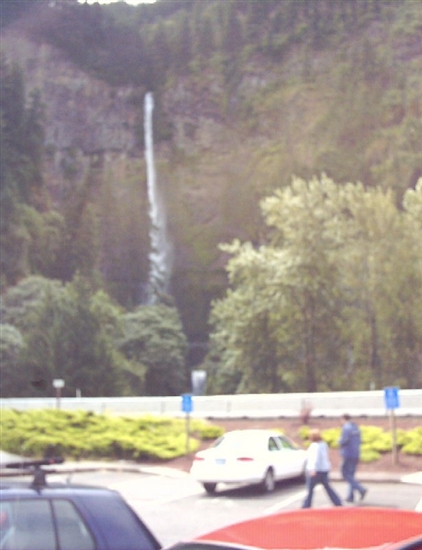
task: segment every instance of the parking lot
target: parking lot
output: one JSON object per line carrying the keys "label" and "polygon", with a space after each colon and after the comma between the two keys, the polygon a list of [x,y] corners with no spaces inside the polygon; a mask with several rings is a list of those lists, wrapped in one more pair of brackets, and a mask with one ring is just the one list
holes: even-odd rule
{"label": "parking lot", "polygon": [[[305,484],[295,481],[279,483],[274,493],[264,494],[254,487],[220,488],[214,496],[207,495],[201,486],[185,474],[175,471],[173,475],[145,474],[123,472],[96,471],[72,475],[72,482],[76,482],[107,486],[119,491],[148,524],[162,544],[166,545],[195,536],[222,526],[254,517],[261,514],[268,514],[284,510],[292,510],[300,508],[305,494]],[[371,482],[365,484],[369,490],[365,500],[357,505],[367,507],[383,507],[412,510],[422,509],[422,485],[406,483]],[[327,507],[331,505],[324,491],[318,488],[315,493],[313,507]],[[334,486],[340,495],[345,495],[346,485],[342,482],[334,482]]]}

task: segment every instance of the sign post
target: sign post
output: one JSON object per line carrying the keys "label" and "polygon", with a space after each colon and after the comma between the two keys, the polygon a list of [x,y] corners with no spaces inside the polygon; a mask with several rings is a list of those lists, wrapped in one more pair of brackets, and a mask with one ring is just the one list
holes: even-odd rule
{"label": "sign post", "polygon": [[396,434],[396,426],[395,409],[400,407],[399,398],[399,387],[385,387],[384,390],[384,397],[386,409],[390,411],[390,423],[392,435],[392,450],[393,464],[397,464],[398,462]]}
{"label": "sign post", "polygon": [[190,450],[190,413],[192,412],[193,408],[192,394],[182,394],[181,410],[186,413],[186,454],[189,454]]}
{"label": "sign post", "polygon": [[204,370],[193,370],[191,373],[191,377],[192,391],[194,395],[200,396],[204,395],[206,386],[207,376],[207,372]]}
{"label": "sign post", "polygon": [[53,382],[53,386],[56,390],[56,408],[60,410],[61,395],[61,391],[62,389],[65,385],[65,381],[62,379],[54,379]]}

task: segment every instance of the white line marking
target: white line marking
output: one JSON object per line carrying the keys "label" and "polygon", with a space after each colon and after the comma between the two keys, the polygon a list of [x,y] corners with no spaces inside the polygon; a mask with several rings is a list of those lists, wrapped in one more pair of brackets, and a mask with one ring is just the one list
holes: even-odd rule
{"label": "white line marking", "polygon": [[415,511],[417,512],[421,512],[422,514],[422,497],[421,499],[417,505],[416,506]]}
{"label": "white line marking", "polygon": [[404,476],[400,479],[401,482],[414,484],[418,484],[422,485],[422,472],[413,472],[415,473],[408,474]]}

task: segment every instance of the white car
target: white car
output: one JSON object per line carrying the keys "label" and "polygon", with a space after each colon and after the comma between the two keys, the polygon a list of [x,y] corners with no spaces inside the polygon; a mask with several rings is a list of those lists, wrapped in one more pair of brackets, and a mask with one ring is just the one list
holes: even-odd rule
{"label": "white car", "polygon": [[209,493],[214,493],[218,483],[233,484],[243,483],[260,484],[265,491],[269,492],[274,490],[276,481],[291,478],[304,476],[305,470],[306,452],[282,434],[274,430],[258,429],[247,429],[227,432],[213,443],[211,447],[196,454],[190,470],[191,475],[199,482],[203,484],[205,490]]}

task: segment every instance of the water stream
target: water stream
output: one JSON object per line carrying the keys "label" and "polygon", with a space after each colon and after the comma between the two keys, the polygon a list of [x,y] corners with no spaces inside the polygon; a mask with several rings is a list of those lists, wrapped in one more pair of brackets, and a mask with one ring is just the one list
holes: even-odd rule
{"label": "water stream", "polygon": [[159,299],[160,295],[169,293],[170,280],[172,268],[172,246],[168,236],[167,223],[167,215],[165,202],[163,194],[157,181],[154,154],[153,125],[153,119],[154,101],[153,94],[149,92],[145,95],[144,102],[144,125],[145,153],[147,173],[147,184],[149,204],[150,228],[150,245],[149,262],[150,266],[146,302],[149,303],[156,303]]}

